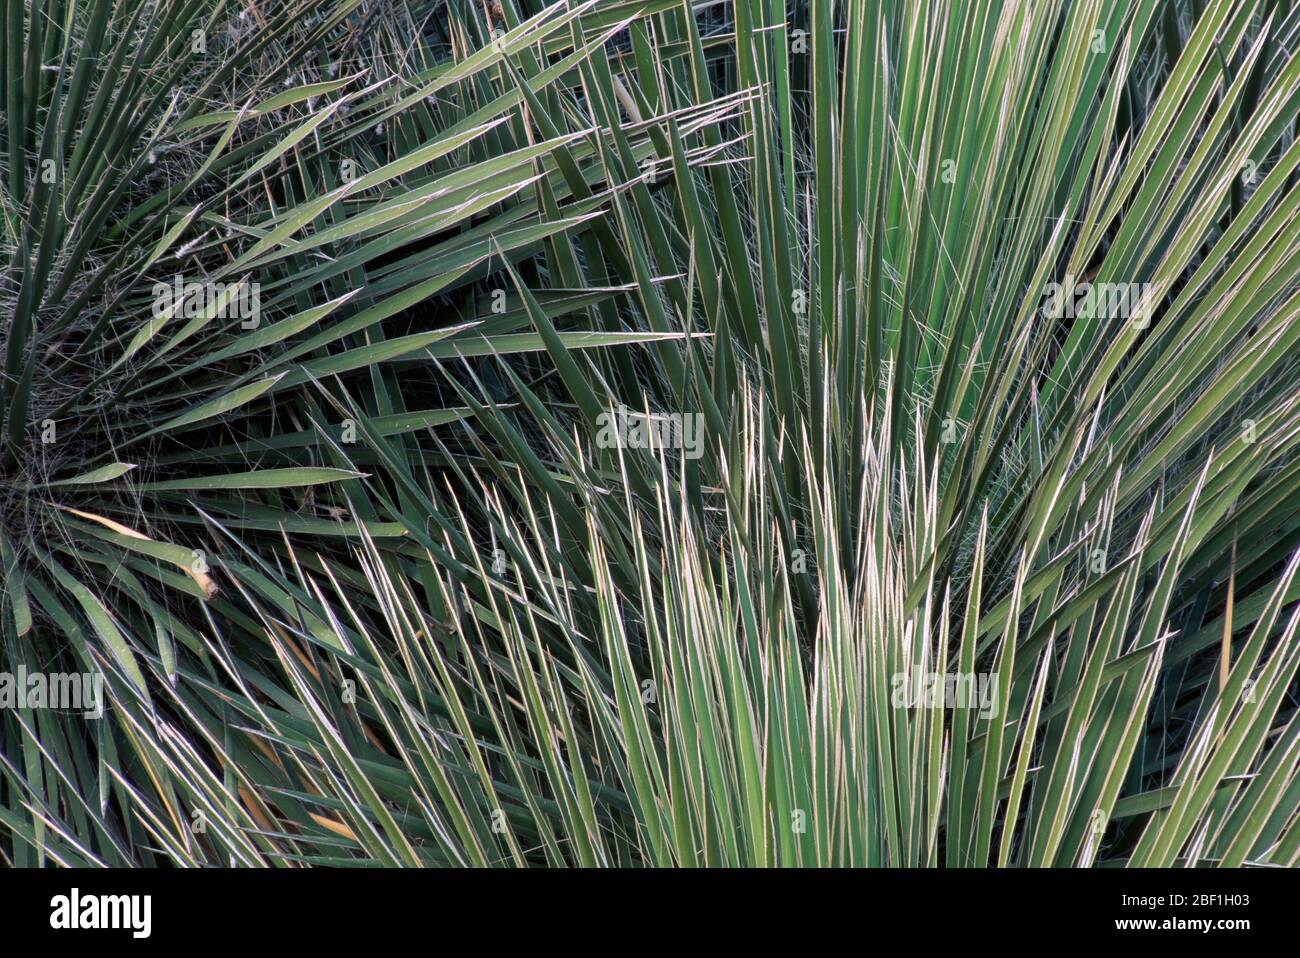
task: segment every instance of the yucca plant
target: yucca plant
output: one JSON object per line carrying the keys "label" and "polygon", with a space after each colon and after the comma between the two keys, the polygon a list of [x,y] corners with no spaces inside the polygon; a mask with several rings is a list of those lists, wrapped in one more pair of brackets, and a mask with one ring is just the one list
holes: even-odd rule
{"label": "yucca plant", "polygon": [[[15,14],[5,26],[12,295],[5,522],[7,648],[43,662],[64,648],[108,675],[107,721],[16,711],[5,722],[0,809],[7,858],[23,863],[768,865],[1293,865],[1300,854],[1300,729],[1295,718],[1300,500],[1296,191],[1300,15],[1286,3],[882,4],[853,0],[524,4],[506,1],[259,8],[268,28],[222,54],[221,82],[193,89],[169,55],[140,66],[140,98],[109,125],[145,158],[176,156],[159,189],[89,152],[66,199],[36,185],[37,160],[69,156],[66,133],[106,123],[47,52],[76,65],[93,37],[137,59],[233,12],[218,4],[117,4],[98,29],[73,5],[52,38]],[[170,317],[148,298],[179,250],[205,280],[256,283],[268,326],[251,331],[213,315]],[[31,423],[75,417],[69,444],[42,450]],[[74,227],[41,216],[61,205]]]}
{"label": "yucca plant", "polygon": [[[9,4],[0,72],[5,78],[4,205],[6,211],[4,363],[0,392],[4,663],[34,672],[117,670],[135,692],[152,698],[142,656],[156,659],[167,682],[177,681],[178,649],[203,654],[199,635],[212,626],[208,606],[223,588],[205,518],[278,542],[284,532],[335,539],[402,531],[346,513],[320,489],[363,475],[335,465],[329,439],[351,443],[355,422],[326,421],[311,395],[313,382],[385,377],[385,363],[542,348],[537,333],[500,335],[525,323],[521,307],[480,316],[471,284],[491,258],[525,257],[544,238],[592,215],[584,210],[556,222],[537,216],[536,165],[574,137],[534,145],[501,129],[514,100],[472,116],[438,99],[438,93],[475,71],[434,65],[418,74],[387,72],[365,36],[375,17],[357,2],[249,4],[123,2]],[[85,786],[61,772],[97,768],[105,803],[119,735],[52,711],[5,709],[5,753],[38,803],[76,814],[79,828],[93,832],[107,805],[85,818]],[[428,409],[368,407],[382,434],[397,434],[459,419],[433,391]],[[647,339],[632,333],[574,329],[563,338],[577,349]],[[552,17],[520,30],[507,50],[563,31],[568,18]],[[613,294],[583,290],[553,297],[559,313]],[[438,296],[461,316],[416,314],[419,304]],[[9,821],[31,814],[23,791],[8,792]],[[34,813],[27,835],[43,847],[42,813]],[[591,147],[573,146],[574,163],[590,165]]]}

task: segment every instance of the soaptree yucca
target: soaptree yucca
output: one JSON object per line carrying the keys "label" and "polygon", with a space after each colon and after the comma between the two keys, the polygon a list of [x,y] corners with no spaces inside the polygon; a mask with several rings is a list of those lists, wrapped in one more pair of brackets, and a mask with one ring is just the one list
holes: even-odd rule
{"label": "soaptree yucca", "polygon": [[[1300,727],[1295,719],[1300,529],[1300,245],[1296,244],[1300,12],[1283,3],[698,2],[412,3],[279,10],[256,52],[231,49],[229,82],[169,79],[169,58],[137,73],[164,90],[135,144],[168,168],[166,185],[124,174],[99,207],[75,194],[58,202],[96,227],[90,238],[30,213],[53,202],[33,173],[48,153],[89,185],[113,181],[113,153],[77,155],[60,130],[89,123],[73,75],[31,68],[32,28],[11,16],[4,65],[10,119],[29,139],[7,148],[12,302],[6,488],[6,639],[24,654],[75,655],[107,672],[110,704],[103,724],[18,711],[5,725],[0,801],[6,855],[24,863],[427,864],[1293,865],[1300,856]],[[204,279],[259,284],[264,332],[212,317],[156,317],[149,294],[180,250]],[[612,414],[700,427],[693,449],[670,427],[609,441]],[[37,45],[74,62],[91,31],[72,26]],[[43,449],[36,425],[75,418],[68,446]]]}
{"label": "soaptree yucca", "polygon": [[[376,14],[357,1],[244,4],[188,0],[70,3],[7,4],[0,53],[5,121],[0,137],[3,344],[0,353],[0,543],[3,577],[0,672],[106,672],[111,696],[128,689],[153,709],[154,679],[175,683],[187,655],[205,656],[200,639],[226,614],[217,527],[282,547],[285,534],[333,542],[359,535],[397,536],[403,530],[350,511],[330,490],[356,480],[363,471],[339,464],[332,446],[354,442],[356,424],[321,411],[316,390],[370,380],[382,390],[387,365],[427,365],[431,358],[540,349],[517,301],[492,314],[477,305],[473,283],[491,258],[525,258],[544,238],[588,220],[599,205],[588,188],[565,217],[540,217],[536,165],[560,148],[580,172],[592,168],[596,149],[568,134],[537,145],[506,126],[515,98],[478,112],[459,109],[448,91],[466,74],[458,67],[393,60],[372,34]],[[109,793],[122,802],[151,771],[112,708],[103,727],[11,695],[1,714],[6,787],[0,813],[24,838],[5,853],[24,863],[44,856],[47,823],[59,820],[129,857],[137,836],[121,834]],[[436,387],[400,412],[374,392],[366,403],[370,427],[391,436],[463,417]],[[562,340],[579,349],[653,338],[635,332],[567,329]],[[506,51],[526,48],[566,29],[563,15],[521,30]],[[612,292],[577,290],[547,298],[552,312],[600,302]],[[463,24],[443,13],[438,35],[464,43]]]}

